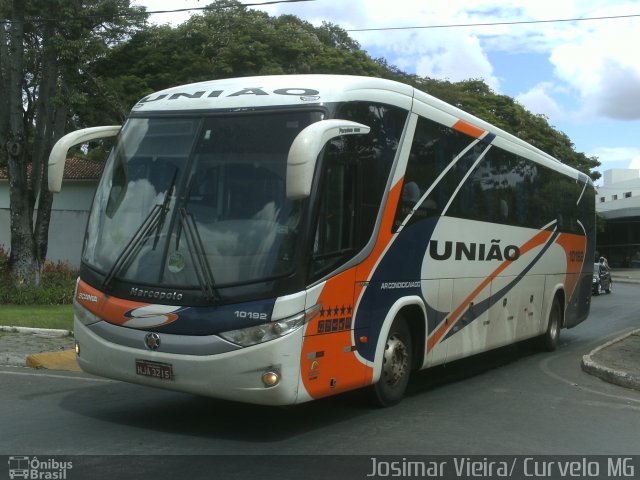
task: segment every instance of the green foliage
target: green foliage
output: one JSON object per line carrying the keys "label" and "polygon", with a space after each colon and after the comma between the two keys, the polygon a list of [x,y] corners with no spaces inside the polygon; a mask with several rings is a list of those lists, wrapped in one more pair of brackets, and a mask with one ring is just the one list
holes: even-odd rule
{"label": "green foliage", "polygon": [[78,274],[77,270],[63,263],[46,262],[43,271],[40,286],[26,285],[20,285],[12,278],[9,272],[9,255],[0,244],[0,305],[8,304],[25,305],[59,305],[72,303],[75,289],[75,284]]}
{"label": "green foliage", "polygon": [[[57,109],[65,109],[70,112],[69,119],[72,124],[95,94],[95,88],[89,72],[89,65],[106,55],[112,46],[133,34],[146,20],[147,15],[142,7],[130,6],[131,0],[24,0],[25,12],[24,38],[23,95],[25,102],[25,125],[29,126],[26,133],[32,143],[39,117],[36,112],[39,102],[43,101]],[[54,98],[41,98],[45,85],[43,75],[47,68],[57,70],[58,82]],[[0,17],[8,18],[11,6],[0,2]]]}
{"label": "green foliage", "polygon": [[234,0],[217,1],[204,15],[195,15],[178,27],[162,26],[149,26],[137,32],[126,42],[117,45],[93,64],[90,74],[95,81],[100,95],[94,97],[92,106],[79,115],[84,125],[121,123],[135,102],[152,92],[177,85],[213,79],[259,75],[322,73],[332,73],[377,76],[384,76],[385,70],[339,27],[328,23],[318,27],[291,15],[272,17],[263,12],[251,10]]}

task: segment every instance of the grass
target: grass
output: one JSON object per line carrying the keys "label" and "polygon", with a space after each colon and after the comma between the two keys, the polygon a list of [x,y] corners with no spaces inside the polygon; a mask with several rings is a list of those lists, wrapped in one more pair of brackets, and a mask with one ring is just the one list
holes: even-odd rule
{"label": "grass", "polygon": [[73,309],[72,305],[78,269],[61,262],[45,262],[42,270],[41,283],[37,286],[25,285],[16,283],[9,270],[9,263],[10,257],[4,246],[0,243],[0,326],[10,326],[73,330]]}
{"label": "grass", "polygon": [[73,330],[73,314],[72,305],[21,305],[5,304],[0,306],[0,325],[5,326],[14,326],[44,328]]}

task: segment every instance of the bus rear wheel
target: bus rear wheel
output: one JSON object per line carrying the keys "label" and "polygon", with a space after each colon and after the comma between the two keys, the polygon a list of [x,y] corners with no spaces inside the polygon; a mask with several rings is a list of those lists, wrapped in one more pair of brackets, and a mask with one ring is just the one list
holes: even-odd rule
{"label": "bus rear wheel", "polygon": [[411,340],[411,334],[406,320],[402,316],[398,316],[394,321],[387,337],[383,354],[381,375],[377,383],[370,387],[372,400],[375,405],[381,407],[387,407],[399,403],[403,397],[409,380],[413,357],[413,350]]}
{"label": "bus rear wheel", "polygon": [[562,309],[561,302],[558,296],[556,296],[553,301],[549,315],[547,330],[540,338],[541,347],[545,350],[550,352],[556,350],[559,341],[560,331],[562,324]]}

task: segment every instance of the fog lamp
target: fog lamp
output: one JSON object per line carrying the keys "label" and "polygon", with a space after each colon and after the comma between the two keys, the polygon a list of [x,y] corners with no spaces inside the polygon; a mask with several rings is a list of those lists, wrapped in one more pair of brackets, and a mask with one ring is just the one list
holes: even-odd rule
{"label": "fog lamp", "polygon": [[271,387],[275,386],[279,383],[280,379],[279,374],[275,372],[269,371],[270,372],[265,372],[262,376],[262,381],[266,387]]}
{"label": "fog lamp", "polygon": [[75,342],[75,351],[76,355],[80,356],[80,346],[78,342]]}

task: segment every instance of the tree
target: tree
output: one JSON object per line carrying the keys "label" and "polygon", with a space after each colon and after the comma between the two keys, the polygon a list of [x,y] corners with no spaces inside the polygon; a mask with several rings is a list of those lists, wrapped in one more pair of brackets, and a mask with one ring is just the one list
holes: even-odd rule
{"label": "tree", "polygon": [[202,14],[195,15],[179,26],[149,26],[136,32],[131,38],[109,50],[105,56],[93,64],[90,73],[98,99],[78,112],[79,117],[93,125],[122,122],[133,105],[142,97],[160,89],[187,83],[224,78],[258,75],[318,73],[333,73],[378,76],[385,76],[385,69],[362,50],[357,42],[349,37],[347,31],[327,22],[317,27],[293,15],[272,17],[263,12],[249,9],[235,0],[219,0]]}
{"label": "tree", "polygon": [[497,94],[481,79],[470,79],[459,82],[432,79],[403,72],[383,59],[373,59],[340,27],[327,22],[318,27],[291,15],[272,17],[263,12],[251,10],[234,0],[219,0],[200,15],[196,15],[177,27],[148,27],[139,31],[128,40],[114,47],[102,58],[93,64],[90,77],[94,82],[94,90],[100,93],[95,102],[78,111],[78,116],[92,125],[122,122],[137,100],[155,91],[175,85],[220,78],[275,74],[320,73],[347,74],[381,77],[404,82],[458,107],[515,135],[596,179],[601,175],[595,169],[600,165],[597,159],[577,152],[567,135],[553,128],[544,116],[534,115],[510,97]]}
{"label": "tree", "polygon": [[196,15],[177,27],[149,27],[139,31],[128,41],[116,46],[93,66],[92,73],[102,100],[100,105],[93,104],[88,111],[78,113],[83,118],[92,118],[91,125],[123,121],[133,104],[142,97],[163,88],[193,82],[230,77],[276,74],[315,73],[349,74],[381,77],[404,82],[460,108],[517,136],[596,179],[600,174],[594,170],[599,164],[598,159],[576,152],[569,138],[549,125],[546,117],[532,114],[510,97],[496,94],[481,78],[452,82],[421,77],[403,72],[383,59],[373,59],[340,27],[327,22],[317,27],[292,15],[272,17],[263,12],[248,9],[235,0],[219,0],[200,15]]}
{"label": "tree", "polygon": [[[53,197],[47,189],[46,158],[54,142],[63,135],[67,125],[73,121],[72,115],[77,105],[87,101],[82,94],[83,75],[89,60],[105,54],[109,46],[131,33],[132,29],[147,17],[142,9],[129,7],[129,0],[0,0],[0,34],[0,146],[0,162],[5,163],[8,171],[10,196],[10,227],[11,237],[9,269],[17,284],[38,284],[47,249],[49,224]],[[37,216],[33,219],[36,208]]]}

